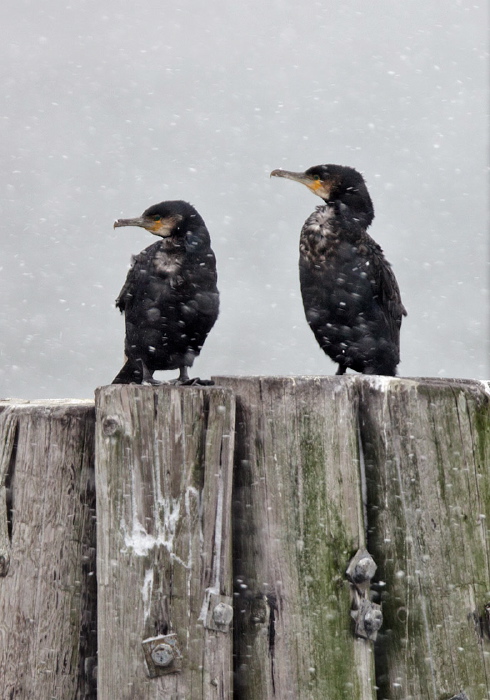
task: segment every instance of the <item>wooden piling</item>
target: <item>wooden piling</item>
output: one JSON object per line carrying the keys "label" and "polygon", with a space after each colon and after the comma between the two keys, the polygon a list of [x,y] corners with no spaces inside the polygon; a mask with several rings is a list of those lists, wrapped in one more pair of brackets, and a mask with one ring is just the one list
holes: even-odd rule
{"label": "wooden piling", "polygon": [[377,641],[377,682],[380,700],[441,699],[456,696],[462,691],[473,700],[490,698],[490,397],[486,383],[460,380],[423,380],[372,378],[360,378],[360,423],[367,482],[369,535],[368,546],[378,564],[377,590],[383,607],[384,624]]}
{"label": "wooden piling", "polygon": [[312,700],[330,698],[337,700],[366,700],[376,697],[372,642],[354,637],[351,615],[351,588],[345,574],[350,559],[365,543],[355,381],[331,377],[259,378],[219,378],[215,381],[233,390],[237,401],[237,427],[233,503],[234,543],[236,692],[240,700]]}
{"label": "wooden piling", "polygon": [[[351,376],[341,377],[217,377],[215,387],[109,386],[97,390],[96,407],[89,401],[0,401],[0,697],[30,700],[45,698],[85,700],[224,700],[235,696],[236,700],[433,700],[490,699],[490,384],[467,380],[411,379]],[[366,546],[378,566],[371,584],[355,585],[345,572],[354,554]],[[368,616],[370,596],[382,606],[384,620],[375,642]]]}
{"label": "wooden piling", "polygon": [[94,402],[46,401],[33,402],[1,401],[0,409],[0,558],[3,563],[0,581],[0,697],[25,700],[56,699],[95,699],[96,623],[94,444]]}
{"label": "wooden piling", "polygon": [[204,700],[231,698],[232,693],[232,624],[226,613],[232,609],[231,532],[231,496],[235,407],[232,392],[223,388],[110,386],[98,390],[96,396],[96,457],[99,639],[98,693],[104,700],[150,700],[160,698]]}

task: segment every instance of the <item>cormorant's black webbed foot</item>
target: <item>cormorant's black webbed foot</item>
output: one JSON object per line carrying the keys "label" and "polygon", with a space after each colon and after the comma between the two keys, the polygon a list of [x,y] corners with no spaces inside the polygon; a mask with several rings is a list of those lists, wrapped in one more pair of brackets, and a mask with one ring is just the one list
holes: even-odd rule
{"label": "cormorant's black webbed foot", "polygon": [[186,381],[181,383],[181,385],[188,386],[212,386],[216,383],[215,382],[211,380],[201,379],[198,377],[190,379]]}
{"label": "cormorant's black webbed foot", "polygon": [[171,385],[178,386],[210,386],[215,384],[212,380],[203,380],[198,377],[196,378],[187,378],[186,380],[182,380],[179,378],[167,382]]}
{"label": "cormorant's black webbed foot", "polygon": [[179,386],[211,386],[215,383],[211,380],[203,380],[198,377],[194,378],[189,378],[188,373],[188,368],[184,366],[180,368],[179,377],[175,380],[173,380],[169,383]]}
{"label": "cormorant's black webbed foot", "polygon": [[149,370],[142,358],[137,358],[136,363],[141,367],[141,373],[142,377],[141,384],[146,385],[159,385],[163,383],[153,378],[153,373]]}

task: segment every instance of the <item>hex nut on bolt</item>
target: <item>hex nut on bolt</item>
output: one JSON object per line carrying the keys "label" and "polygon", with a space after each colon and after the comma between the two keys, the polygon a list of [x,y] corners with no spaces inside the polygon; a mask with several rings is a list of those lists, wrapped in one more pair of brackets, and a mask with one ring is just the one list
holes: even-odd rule
{"label": "hex nut on bolt", "polygon": [[220,602],[215,606],[212,614],[214,622],[218,625],[229,626],[233,618],[233,610],[232,606],[222,602]]}
{"label": "hex nut on bolt", "polygon": [[367,633],[371,636],[375,633],[381,628],[383,621],[383,616],[381,610],[378,608],[370,607],[366,612],[364,616],[364,627]]}
{"label": "hex nut on bolt", "polygon": [[365,548],[360,548],[349,564],[346,573],[347,577],[356,585],[368,584],[373,578],[377,568],[377,566],[373,558]]}
{"label": "hex nut on bolt", "polygon": [[162,643],[157,646],[152,650],[151,655],[152,659],[156,666],[165,667],[170,665],[173,661],[175,657],[174,650],[172,646],[168,644]]}
{"label": "hex nut on bolt", "polygon": [[354,569],[353,578],[354,583],[358,583],[366,581],[370,581],[374,576],[377,567],[372,557],[367,556],[360,559],[357,563]]}
{"label": "hex nut on bolt", "polygon": [[181,672],[183,659],[182,655],[178,642],[177,634],[172,632],[166,635],[160,635],[142,640],[142,646],[145,658],[146,665],[149,677],[153,678],[164,675],[177,673]]}
{"label": "hex nut on bolt", "polygon": [[356,636],[374,641],[376,640],[378,630],[381,628],[383,620],[382,612],[380,606],[366,599],[361,598],[358,609],[351,611],[351,615],[355,622],[355,632]]}

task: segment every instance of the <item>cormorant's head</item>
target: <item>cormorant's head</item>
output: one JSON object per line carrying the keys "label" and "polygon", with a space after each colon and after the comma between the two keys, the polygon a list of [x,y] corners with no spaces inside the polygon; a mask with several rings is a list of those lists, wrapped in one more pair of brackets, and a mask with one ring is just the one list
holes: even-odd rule
{"label": "cormorant's head", "polygon": [[[183,201],[180,200],[176,201],[168,201],[157,204],[150,207],[139,217],[131,219],[119,219],[114,222],[114,228],[128,226],[136,226],[144,228],[153,234],[163,238],[167,238],[180,232],[188,230],[192,228],[197,224],[201,224],[202,220],[200,216],[193,206]],[[185,227],[180,226],[186,220]]]}
{"label": "cormorant's head", "polygon": [[304,172],[292,172],[279,169],[271,171],[271,176],[275,176],[290,179],[305,185],[315,194],[329,204],[339,203],[348,207],[352,215],[358,218],[367,228],[374,218],[374,209],[363,176],[352,167],[328,164],[311,167]]}

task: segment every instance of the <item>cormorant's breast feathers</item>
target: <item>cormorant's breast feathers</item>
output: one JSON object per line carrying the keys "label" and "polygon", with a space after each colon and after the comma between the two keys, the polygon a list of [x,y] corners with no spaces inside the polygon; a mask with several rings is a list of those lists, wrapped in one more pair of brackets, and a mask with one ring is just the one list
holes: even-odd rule
{"label": "cormorant's breast feathers", "polygon": [[188,231],[182,241],[178,244],[168,241],[159,241],[148,247],[132,258],[132,263],[127,275],[126,280],[116,301],[116,307],[123,312],[129,307],[137,294],[141,295],[151,286],[160,286],[163,292],[166,288],[168,300],[186,285],[196,285],[206,291],[210,286],[214,289],[217,279],[215,256],[210,246],[210,236],[204,224],[193,231]]}

